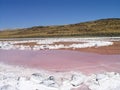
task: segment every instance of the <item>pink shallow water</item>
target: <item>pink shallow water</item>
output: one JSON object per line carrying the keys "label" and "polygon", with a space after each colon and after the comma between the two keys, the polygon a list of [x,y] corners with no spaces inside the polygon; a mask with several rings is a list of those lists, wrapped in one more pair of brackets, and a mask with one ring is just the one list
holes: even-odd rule
{"label": "pink shallow water", "polygon": [[31,68],[37,68],[49,70],[54,71],[80,71],[84,73],[96,73],[106,71],[113,71],[120,72],[120,55],[103,55],[92,53],[87,53],[75,51],[61,50],[47,50],[33,51],[29,51],[9,50],[0,50],[0,62],[2,62],[10,64],[20,65],[27,66]]}

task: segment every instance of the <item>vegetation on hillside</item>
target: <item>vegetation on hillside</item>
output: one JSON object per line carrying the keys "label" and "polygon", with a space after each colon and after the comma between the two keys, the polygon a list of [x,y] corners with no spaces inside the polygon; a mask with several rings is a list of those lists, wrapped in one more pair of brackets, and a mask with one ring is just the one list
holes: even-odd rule
{"label": "vegetation on hillside", "polygon": [[65,25],[57,26],[36,26],[34,27],[21,29],[13,30],[0,31],[0,38],[26,38],[31,37],[29,38],[36,37],[60,37],[77,36],[86,37],[86,36],[90,37],[88,36],[120,36],[120,18],[111,18],[109,19],[102,19],[94,21],[80,23],[74,24]]}

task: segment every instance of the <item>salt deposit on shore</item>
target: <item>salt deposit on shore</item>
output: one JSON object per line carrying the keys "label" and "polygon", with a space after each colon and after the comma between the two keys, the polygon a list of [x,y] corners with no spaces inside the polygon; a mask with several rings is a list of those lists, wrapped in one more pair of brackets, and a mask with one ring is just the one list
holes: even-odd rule
{"label": "salt deposit on shore", "polygon": [[81,86],[85,85],[87,88],[87,90],[120,90],[120,74],[118,73],[113,72],[109,72],[94,74],[88,76],[83,74],[79,72],[61,72],[57,73],[40,70],[30,69],[21,67],[11,66],[3,64],[0,64],[0,90],[74,90],[73,88],[83,87]]}
{"label": "salt deposit on shore", "polygon": [[[89,63],[86,62],[89,61],[88,57],[95,56],[92,54],[86,54],[85,53],[85,57],[88,56],[86,59],[79,56],[81,55],[83,56],[84,54],[79,52],[75,52],[68,53],[67,51],[63,52],[62,50],[62,54],[57,53],[51,50],[49,53],[46,49],[64,49],[68,48],[73,49],[78,48],[97,47],[113,45],[114,41],[119,41],[120,39],[112,38],[45,38],[41,39],[40,38],[36,39],[18,39],[0,40],[0,46],[1,52],[0,62],[9,61],[9,59],[11,63],[12,59],[14,62],[18,60],[24,63],[25,63],[24,59],[28,65],[28,60],[27,62],[28,57],[31,58],[32,54],[33,54],[31,50],[42,50],[40,51],[34,51],[34,55],[35,55],[31,60],[33,59],[35,66],[39,65],[43,62],[44,67],[45,66],[51,65],[49,66],[53,68],[57,67],[54,65],[58,65],[59,65],[61,61],[65,61],[65,59],[67,63],[61,62],[62,67],[63,69],[59,71],[48,71],[28,68],[22,67],[17,67],[20,66],[16,64],[12,65],[9,65],[1,63],[0,64],[0,90],[120,90],[120,73],[116,73],[119,71],[119,59],[118,55],[109,56],[108,60],[106,60],[105,55],[101,56],[102,55],[98,55],[93,58],[95,59],[91,58]],[[75,71],[75,66],[76,68],[78,64],[82,69],[85,65],[85,67],[89,67],[86,70],[90,71],[94,68],[100,73],[97,73],[97,74],[93,72],[92,74],[86,75],[83,71],[79,70],[80,71]],[[45,50],[45,54],[48,54],[48,57],[52,57],[52,61],[48,59],[43,57],[41,60],[40,64],[37,61],[35,64],[35,58],[36,56],[36,60],[40,61],[41,56],[44,56],[44,50]],[[69,72],[65,71],[61,71],[67,67],[63,67],[69,62],[70,62],[68,66],[74,66],[70,68]],[[99,65],[102,69],[102,66],[110,69],[107,69],[103,72],[99,72]],[[66,45],[62,43],[56,44],[56,42],[71,42]],[[67,58],[59,58],[59,62],[57,61],[55,62],[56,58],[56,56],[58,61],[58,56],[61,57],[65,56]],[[88,65],[94,66],[94,65],[98,65],[98,67],[94,67],[91,69]],[[112,70],[117,72],[106,72]],[[66,53],[70,54],[68,58]],[[31,46],[28,44],[32,43],[33,45]],[[27,50],[25,51],[19,51],[21,50]],[[57,50],[55,51],[61,52],[61,51]],[[72,42],[78,42],[76,43],[71,43]],[[48,60],[50,61],[48,63],[47,59]],[[71,60],[75,60],[75,62],[73,61]],[[46,60],[48,64],[46,64]],[[16,49],[18,50],[13,50]],[[112,63],[107,63],[110,62]]]}
{"label": "salt deposit on shore", "polygon": [[[26,40],[27,39],[23,40],[16,40],[18,39],[3,41],[5,40],[0,41],[0,49],[5,49],[7,50],[12,49],[27,50],[39,50],[43,49],[41,50],[48,49],[62,49],[60,48],[64,49],[73,48],[71,49],[80,48],[95,47],[108,46],[113,44],[114,43],[110,40],[103,39],[97,38],[43,38],[45,39],[41,39],[29,40],[30,39]],[[54,44],[57,42],[77,42],[77,44],[73,43],[69,45],[59,44]],[[30,46],[29,43],[36,43],[32,46]],[[23,45],[21,44],[25,44],[28,43],[27,45]]]}

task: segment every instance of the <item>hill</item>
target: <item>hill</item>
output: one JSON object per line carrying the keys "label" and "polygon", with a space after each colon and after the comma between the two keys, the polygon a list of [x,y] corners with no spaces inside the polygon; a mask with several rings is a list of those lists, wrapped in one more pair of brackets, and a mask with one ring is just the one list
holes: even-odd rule
{"label": "hill", "polygon": [[120,36],[120,18],[111,18],[107,19],[101,19],[99,20],[86,22],[73,24],[66,25],[52,26],[37,26],[29,28],[18,29],[14,30],[10,30],[0,31],[0,38],[27,38],[31,37],[29,38],[36,37],[58,37],[79,36],[84,37],[89,36],[87,37],[96,36]]}

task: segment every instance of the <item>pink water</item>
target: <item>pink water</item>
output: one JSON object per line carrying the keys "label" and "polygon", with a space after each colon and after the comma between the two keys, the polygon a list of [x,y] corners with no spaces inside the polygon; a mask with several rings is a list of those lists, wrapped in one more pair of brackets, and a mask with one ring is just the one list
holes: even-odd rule
{"label": "pink water", "polygon": [[103,55],[92,53],[84,53],[79,51],[75,51],[59,50],[48,50],[32,51],[28,51],[10,50],[0,50],[0,62],[9,63],[7,64],[21,65],[26,66],[31,68],[35,68],[48,70],[55,71],[80,71],[84,73],[96,73],[106,71],[113,71],[120,72],[120,55]]}

